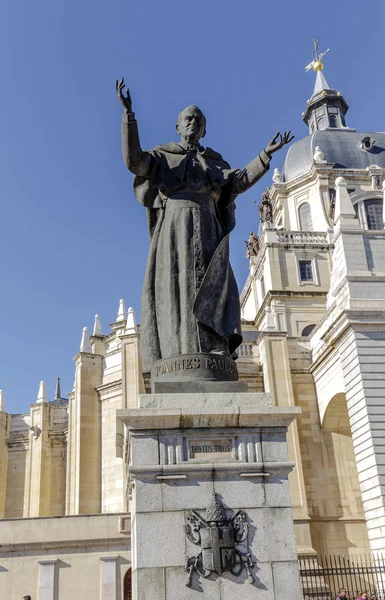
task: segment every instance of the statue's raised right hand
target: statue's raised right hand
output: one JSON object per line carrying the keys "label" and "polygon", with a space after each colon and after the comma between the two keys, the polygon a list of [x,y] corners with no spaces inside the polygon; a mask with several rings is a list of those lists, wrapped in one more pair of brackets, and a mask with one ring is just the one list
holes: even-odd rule
{"label": "statue's raised right hand", "polygon": [[116,80],[116,90],[120,101],[123,106],[126,113],[132,113],[132,103],[130,93],[128,88],[126,88],[126,95],[124,95],[124,91],[125,85],[124,78],[121,78],[120,81]]}

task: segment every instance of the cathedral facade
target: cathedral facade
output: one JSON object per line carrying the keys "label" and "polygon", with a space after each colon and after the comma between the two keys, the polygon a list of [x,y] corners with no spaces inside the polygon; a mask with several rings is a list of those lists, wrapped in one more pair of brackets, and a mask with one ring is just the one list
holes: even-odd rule
{"label": "cathedral facade", "polygon": [[[276,406],[299,406],[303,413],[288,431],[289,457],[297,465],[289,477],[298,555],[332,554],[349,556],[385,551],[385,236],[384,223],[385,133],[358,132],[345,123],[348,104],[341,93],[329,87],[319,62],[314,91],[302,116],[310,134],[289,147],[282,171],[274,170],[272,186],[263,197],[259,235],[251,235],[247,247],[249,275],[241,293],[242,320],[244,337],[237,360],[240,379],[247,382],[249,391],[267,391]],[[119,417],[119,409],[138,408],[138,394],[150,392],[149,374],[142,374],[139,351],[140,331],[132,309],[127,310],[121,300],[116,320],[105,334],[97,315],[92,336],[84,328],[79,351],[74,358],[75,374],[73,390],[63,399],[58,384],[54,400],[48,402],[43,381],[28,414],[10,415],[5,408],[6,397],[0,391],[0,590],[11,600],[30,595],[33,600],[65,600],[80,598],[131,599],[131,521],[130,452],[127,433]]]}

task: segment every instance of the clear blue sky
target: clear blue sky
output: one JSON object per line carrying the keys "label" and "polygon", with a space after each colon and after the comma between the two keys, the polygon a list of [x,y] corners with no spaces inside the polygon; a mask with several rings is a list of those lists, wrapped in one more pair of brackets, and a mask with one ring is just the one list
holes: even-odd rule
{"label": "clear blue sky", "polygon": [[[62,392],[72,389],[74,370],[72,358],[78,350],[83,325],[92,328],[94,313],[100,313],[104,332],[115,319],[120,297],[135,308],[139,319],[141,287],[148,246],[145,210],[134,200],[131,175],[124,167],[120,152],[120,107],[114,91],[114,80],[123,75],[130,86],[144,149],[176,139],[175,128],[176,115],[186,104],[199,104],[209,120],[205,143],[223,154],[233,167],[243,167],[262,149],[277,130],[292,129],[298,139],[308,133],[300,117],[314,86],[315,73],[305,74],[304,67],[312,58],[312,36],[321,37],[321,50],[330,46],[324,73],[332,87],[341,90],[351,107],[347,119],[349,125],[364,131],[384,130],[385,83],[383,70],[385,5],[383,0],[353,3],[349,0],[313,2],[306,1],[204,0],[123,1],[77,0],[3,0],[0,9],[1,92],[0,97],[0,280],[0,388],[4,389],[8,412],[23,412],[35,401],[40,380],[45,379],[50,399],[53,395],[56,376],[62,377]],[[232,262],[240,289],[247,276],[244,239],[258,227],[258,211],[253,201],[271,181],[272,170],[257,186],[237,200],[237,227],[232,236]],[[281,166],[285,155],[282,151],[271,167]]]}

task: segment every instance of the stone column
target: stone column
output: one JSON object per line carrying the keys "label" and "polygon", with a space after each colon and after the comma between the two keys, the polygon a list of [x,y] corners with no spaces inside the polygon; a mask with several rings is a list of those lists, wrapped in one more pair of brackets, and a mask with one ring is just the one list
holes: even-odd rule
{"label": "stone column", "polygon": [[[224,600],[264,598],[271,600],[284,600],[301,597],[291,505],[287,475],[294,465],[287,460],[286,429],[299,412],[297,407],[272,407],[268,394],[246,393],[203,393],[199,394],[149,394],[140,396],[140,410],[118,410],[118,432],[124,425],[129,429],[131,454],[129,470],[133,485],[132,512],[133,599],[138,600],[189,600],[198,597],[213,600]],[[233,536],[239,535],[233,526],[236,515],[244,516],[250,528],[248,536],[234,546]],[[198,523],[200,541],[195,545],[186,535],[186,528]],[[211,521],[213,502],[219,504],[222,517],[214,516],[218,525],[214,527],[201,519]],[[234,560],[232,573],[229,565]]]}

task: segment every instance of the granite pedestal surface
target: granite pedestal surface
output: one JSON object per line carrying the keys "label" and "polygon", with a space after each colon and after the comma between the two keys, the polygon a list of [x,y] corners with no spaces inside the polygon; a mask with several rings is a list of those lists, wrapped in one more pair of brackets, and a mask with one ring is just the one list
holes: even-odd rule
{"label": "granite pedestal surface", "polygon": [[[132,492],[132,549],[133,599],[138,600],[185,600],[206,598],[212,600],[256,599],[281,600],[301,597],[288,476],[294,465],[288,461],[286,434],[287,428],[300,412],[298,407],[272,407],[269,395],[261,393],[177,393],[140,395],[139,409],[117,410],[117,436],[124,435],[124,427],[130,443],[129,475]],[[247,536],[239,545],[240,531],[246,530]],[[218,510],[213,517],[213,502]]]}

